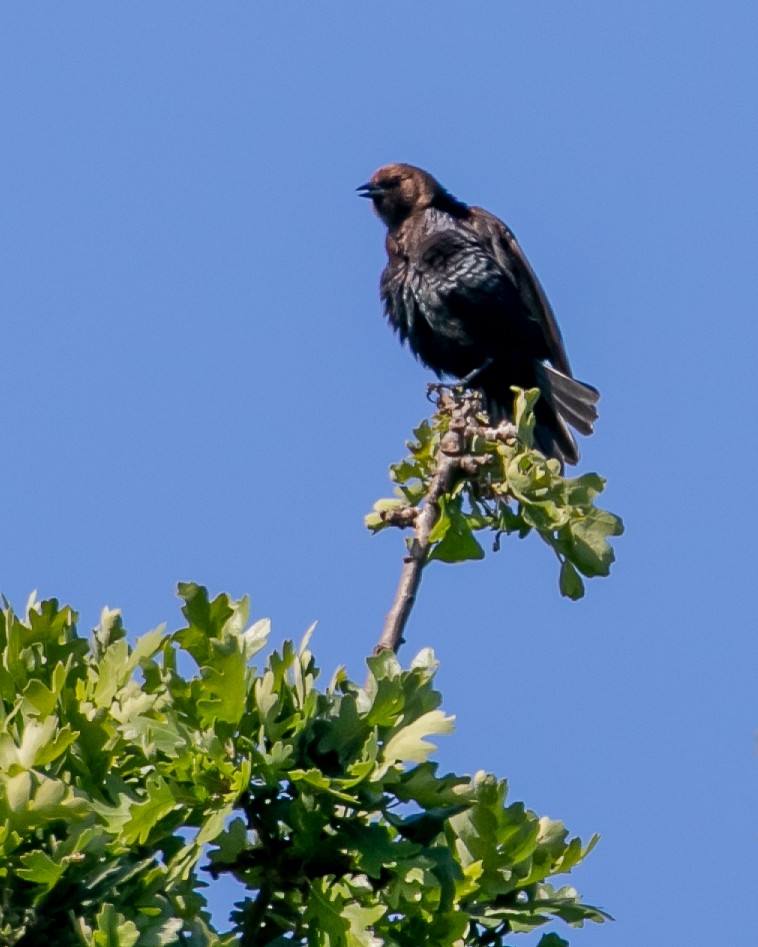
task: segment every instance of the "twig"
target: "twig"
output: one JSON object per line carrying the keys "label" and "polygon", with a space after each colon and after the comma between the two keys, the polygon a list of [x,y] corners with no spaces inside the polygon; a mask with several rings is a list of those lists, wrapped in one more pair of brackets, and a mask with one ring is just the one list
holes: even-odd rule
{"label": "twig", "polygon": [[403,565],[393,604],[387,615],[382,633],[374,649],[374,655],[389,649],[396,653],[403,642],[403,632],[415,602],[423,570],[428,561],[431,543],[429,538],[438,516],[440,498],[450,491],[458,474],[475,475],[477,470],[476,458],[470,452],[471,437],[476,434],[492,439],[512,434],[512,428],[485,428],[475,415],[482,409],[479,394],[435,385],[429,388],[437,394],[438,413],[450,415],[448,431],[441,439],[435,460],[434,472],[422,506],[412,520],[414,531]]}
{"label": "twig", "polygon": [[434,476],[422,510],[416,518],[413,538],[404,561],[397,590],[393,604],[386,617],[383,632],[373,652],[391,650],[396,653],[403,641],[402,634],[414,604],[423,569],[426,563],[430,545],[429,536],[438,516],[438,503],[441,496],[450,490],[455,473],[459,466],[459,457],[444,454],[440,447]]}
{"label": "twig", "polygon": [[[263,943],[261,933],[273,894],[273,885],[270,880],[264,880],[254,901],[248,907],[243,922],[243,929],[239,947],[256,947]],[[266,943],[270,938],[265,938]]]}

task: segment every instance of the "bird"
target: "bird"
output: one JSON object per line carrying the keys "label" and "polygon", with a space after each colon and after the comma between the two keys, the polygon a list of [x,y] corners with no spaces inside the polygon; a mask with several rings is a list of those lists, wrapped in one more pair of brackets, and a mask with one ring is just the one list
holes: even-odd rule
{"label": "bird", "polygon": [[537,388],[541,394],[535,406],[534,444],[547,457],[558,459],[561,467],[579,462],[579,451],[570,426],[583,435],[591,435],[597,415],[598,389],[573,377],[560,331],[547,297],[511,229],[492,213],[458,200],[427,171],[409,164],[399,163],[382,166],[356,192],[372,201],[374,210],[387,229],[386,246],[388,261],[380,279],[380,295],[387,319],[403,343],[407,343],[413,354],[439,377],[452,376],[467,388],[480,391],[492,423],[513,419],[513,385],[523,389]]}

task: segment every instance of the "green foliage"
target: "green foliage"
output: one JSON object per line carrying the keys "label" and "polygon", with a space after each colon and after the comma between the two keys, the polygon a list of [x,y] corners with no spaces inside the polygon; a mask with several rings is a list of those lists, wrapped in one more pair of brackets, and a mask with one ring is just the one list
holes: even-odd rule
{"label": "green foliage", "polygon": [[[511,934],[529,932],[556,918],[572,925],[605,919],[603,912],[583,904],[573,887],[553,887],[553,876],[570,871],[591,848],[569,838],[563,825],[506,800],[506,784],[483,772],[471,777],[437,774],[432,739],[453,729],[432,683],[436,666],[431,651],[422,652],[405,671],[391,653],[370,658],[368,682],[360,688],[339,671],[325,690],[316,689],[317,669],[306,638],[298,650],[288,642],[257,671],[250,662],[266,643],[267,622],[248,623],[248,603],[221,595],[211,602],[203,587],[180,585],[186,626],[172,635],[157,627],[130,646],[117,613],[106,609],[91,642],[77,635],[75,613],[55,601],[31,602],[23,619],[5,607],[0,621],[0,945],[23,947],[48,943],[65,947],[158,947],[165,944],[222,947],[230,944],[329,947],[504,944]],[[217,934],[207,913],[203,877],[214,879],[234,875],[249,892],[233,913],[231,933]],[[552,932],[539,941],[545,947],[566,943]]]}
{"label": "green foliage", "polygon": [[[624,532],[621,518],[594,505],[606,482],[594,472],[571,478],[563,477],[558,461],[546,458],[533,447],[534,407],[540,392],[515,389],[514,414],[516,432],[502,437],[496,429],[479,427],[486,436],[474,434],[468,447],[476,472],[459,477],[449,492],[440,498],[438,516],[430,537],[431,545],[428,558],[451,562],[483,558],[484,551],[475,534],[487,529],[494,534],[493,549],[498,550],[502,535],[514,534],[522,538],[534,530],[552,549],[561,563],[559,587],[562,594],[574,600],[584,596],[583,577],[607,576],[615,555],[607,539]],[[427,496],[437,467],[441,441],[450,428],[450,411],[438,410],[430,421],[423,421],[414,432],[416,440],[408,443],[409,456],[389,469],[397,496],[378,501],[365,521],[373,532],[395,525],[409,526],[408,511],[418,507]]]}

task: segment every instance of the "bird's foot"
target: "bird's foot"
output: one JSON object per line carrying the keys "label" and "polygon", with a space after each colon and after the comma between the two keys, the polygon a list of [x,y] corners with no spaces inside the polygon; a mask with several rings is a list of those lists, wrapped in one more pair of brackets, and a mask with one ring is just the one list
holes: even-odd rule
{"label": "bird's foot", "polygon": [[446,395],[452,396],[461,395],[465,392],[465,386],[460,382],[451,383],[435,382],[427,384],[426,393],[427,399],[434,404],[439,404],[440,399]]}
{"label": "bird's foot", "polygon": [[477,368],[470,372],[460,380],[459,385],[466,387],[470,387],[473,382],[485,371],[492,365],[494,361],[493,357],[487,357],[483,363]]}

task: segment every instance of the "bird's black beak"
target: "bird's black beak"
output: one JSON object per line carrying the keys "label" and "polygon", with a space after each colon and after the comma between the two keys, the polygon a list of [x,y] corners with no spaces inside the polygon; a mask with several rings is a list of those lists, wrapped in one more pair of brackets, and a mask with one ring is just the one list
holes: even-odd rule
{"label": "bird's black beak", "polygon": [[374,198],[380,196],[385,192],[382,186],[374,183],[369,182],[358,187],[356,190],[359,196],[367,198]]}

